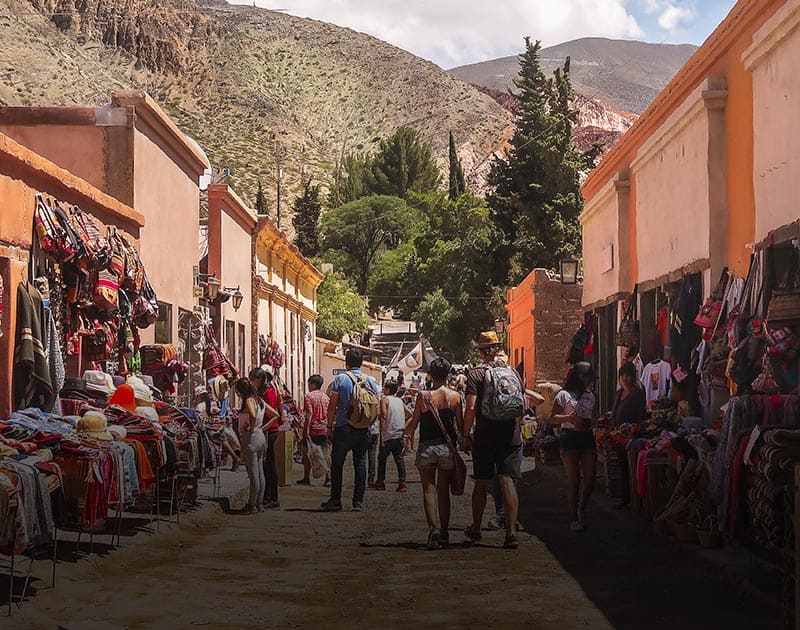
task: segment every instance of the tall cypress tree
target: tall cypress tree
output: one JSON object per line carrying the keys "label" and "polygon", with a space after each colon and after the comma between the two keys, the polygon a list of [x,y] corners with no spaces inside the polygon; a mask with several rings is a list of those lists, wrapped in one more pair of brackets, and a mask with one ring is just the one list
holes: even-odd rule
{"label": "tall cypress tree", "polygon": [[496,282],[515,284],[536,267],[555,269],[562,257],[579,255],[581,249],[581,232],[578,217],[582,209],[583,202],[580,192],[580,175],[594,166],[600,147],[582,153],[572,145],[572,130],[577,121],[577,111],[571,106],[574,96],[570,79],[570,59],[550,77],[546,77],[540,65],[540,42],[533,43],[526,37],[525,52],[519,57],[520,71],[514,82],[516,90],[512,92],[518,102],[514,133],[506,156],[496,159],[492,166],[489,181],[492,191],[488,199],[496,224],[505,236],[505,242],[495,252]]}
{"label": "tall cypress tree", "polygon": [[295,213],[292,221],[295,232],[295,243],[300,251],[304,256],[311,257],[318,255],[320,250],[319,237],[319,221],[322,209],[322,204],[320,200],[320,184],[314,184],[311,177],[305,182],[302,195],[295,200],[293,207]]}
{"label": "tall cypress tree", "polygon": [[466,189],[466,184],[463,170],[461,162],[457,155],[455,142],[452,130],[449,135],[449,199],[455,201]]}
{"label": "tall cypress tree", "polygon": [[440,185],[441,175],[432,154],[430,146],[422,140],[416,130],[408,127],[401,127],[387,140],[381,142],[379,151],[372,161],[372,175],[369,189],[372,194],[394,196],[405,199],[410,191],[423,194],[435,191]]}
{"label": "tall cypress tree", "polygon": [[261,182],[259,181],[256,195],[255,204],[255,208],[258,215],[268,215],[268,210],[266,200]]}

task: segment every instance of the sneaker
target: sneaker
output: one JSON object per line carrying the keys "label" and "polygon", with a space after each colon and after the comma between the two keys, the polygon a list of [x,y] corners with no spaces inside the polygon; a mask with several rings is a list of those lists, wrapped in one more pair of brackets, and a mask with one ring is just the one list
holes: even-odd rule
{"label": "sneaker", "polygon": [[497,515],[490,518],[487,523],[487,529],[494,530],[500,530],[505,529],[505,523],[504,516],[500,515]]}
{"label": "sneaker", "polygon": [[296,481],[297,486],[298,485],[311,486],[311,482],[310,479],[304,478],[306,479],[301,479]]}
{"label": "sneaker", "polygon": [[430,551],[439,549],[440,540],[441,536],[439,531],[435,529],[430,529],[426,549]]}
{"label": "sneaker", "polygon": [[506,535],[503,545],[503,549],[518,549],[518,541],[515,535]]}
{"label": "sneaker", "polygon": [[374,482],[367,485],[371,489],[378,490],[382,490],[380,491],[386,490],[386,487],[384,482]]}
{"label": "sneaker", "polygon": [[337,512],[342,510],[342,505],[340,500],[331,499],[322,503],[320,507],[322,510],[332,512]]}
{"label": "sneaker", "polygon": [[399,483],[396,489],[396,492],[403,493],[407,492],[408,489],[406,484],[404,483]]}
{"label": "sneaker", "polygon": [[269,502],[264,505],[265,509],[280,509],[280,503],[277,501],[272,501],[270,502]]}
{"label": "sneaker", "polygon": [[570,523],[570,530],[573,532],[583,532],[585,531],[585,527],[578,521],[574,521]]}
{"label": "sneaker", "polygon": [[472,543],[478,543],[482,540],[482,536],[480,532],[476,532],[472,530],[472,525],[471,525],[464,529],[464,534],[468,541]]}
{"label": "sneaker", "polygon": [[355,501],[354,501],[352,505],[354,506],[352,508],[354,512],[361,512],[364,510],[364,506],[363,502]]}

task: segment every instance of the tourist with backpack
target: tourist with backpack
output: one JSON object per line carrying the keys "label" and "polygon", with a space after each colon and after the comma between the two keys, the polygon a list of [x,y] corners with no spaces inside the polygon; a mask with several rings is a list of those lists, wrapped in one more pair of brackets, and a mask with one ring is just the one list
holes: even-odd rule
{"label": "tourist with backpack", "polygon": [[354,511],[362,511],[364,507],[364,498],[367,480],[366,459],[369,443],[369,429],[378,419],[379,409],[378,384],[373,378],[362,373],[363,356],[359,350],[349,349],[345,356],[346,372],[337,376],[330,389],[330,404],[328,410],[328,421],[329,437],[332,441],[331,486],[330,499],[320,506],[326,511],[341,511],[342,507],[341,499],[343,480],[343,469],[348,453],[352,452],[355,486],[352,505]]}
{"label": "tourist with backpack", "polygon": [[[487,493],[496,473],[499,477],[505,511],[505,548],[515,549],[518,545],[515,533],[519,503],[514,481],[521,477],[520,464],[518,453],[521,443],[520,422],[525,410],[524,388],[519,376],[515,370],[498,359],[501,344],[495,331],[481,333],[477,347],[482,363],[470,371],[467,378],[464,426],[464,448],[473,455],[475,487],[472,496],[473,523],[463,531],[470,542],[478,542],[482,539],[481,528],[487,500]],[[469,436],[474,424],[474,437]]]}

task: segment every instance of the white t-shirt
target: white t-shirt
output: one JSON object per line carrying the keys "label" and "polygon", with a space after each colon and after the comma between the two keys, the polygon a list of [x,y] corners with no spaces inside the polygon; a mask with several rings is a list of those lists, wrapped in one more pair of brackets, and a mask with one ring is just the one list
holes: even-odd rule
{"label": "white t-shirt", "polygon": [[649,403],[667,394],[669,388],[672,369],[670,364],[665,361],[661,360],[655,363],[649,363],[644,366],[641,381],[644,387],[646,396],[646,402]]}
{"label": "white t-shirt", "polygon": [[386,415],[386,420],[382,436],[382,441],[402,438],[404,433],[406,418],[405,408],[401,399],[396,396],[389,396],[386,398],[388,405]]}
{"label": "white t-shirt", "polygon": [[574,394],[565,390],[561,390],[555,397],[554,402],[559,404],[563,411],[563,415],[569,415],[574,414],[576,418],[587,420],[591,420],[594,414],[594,407],[595,401],[594,394],[590,391],[585,391],[578,400]]}

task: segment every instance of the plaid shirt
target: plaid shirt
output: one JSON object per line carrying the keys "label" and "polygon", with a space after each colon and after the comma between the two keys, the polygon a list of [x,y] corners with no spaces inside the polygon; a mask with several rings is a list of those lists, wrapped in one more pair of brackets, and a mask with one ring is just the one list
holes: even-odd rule
{"label": "plaid shirt", "polygon": [[314,436],[327,435],[327,416],[330,399],[322,390],[316,390],[307,393],[304,400],[304,413],[311,412],[311,421],[309,427],[309,435]]}

